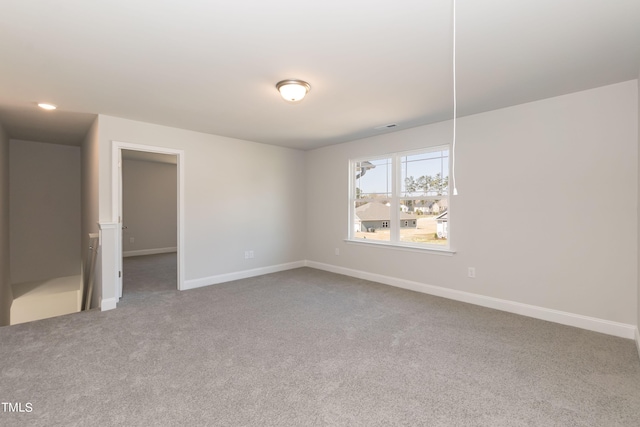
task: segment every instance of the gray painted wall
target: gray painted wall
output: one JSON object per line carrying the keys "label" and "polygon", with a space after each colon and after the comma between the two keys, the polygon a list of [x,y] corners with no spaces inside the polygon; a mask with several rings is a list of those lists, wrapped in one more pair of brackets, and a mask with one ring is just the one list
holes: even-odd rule
{"label": "gray painted wall", "polygon": [[[347,235],[348,162],[351,158],[450,143],[453,124],[449,121],[323,148],[308,152],[307,223],[323,225],[308,228],[307,258],[313,261],[592,317],[630,324],[638,323],[638,145],[637,80],[622,83],[466,117],[458,119],[456,166],[458,195],[451,198],[450,223],[451,246],[458,252],[450,257],[345,243]],[[476,279],[467,278],[467,267],[476,267]],[[500,217],[500,228],[495,227],[495,213]],[[609,214],[615,214],[616,221],[606,221]]]}
{"label": "gray painted wall", "polygon": [[177,166],[173,164],[133,160],[123,160],[122,165],[123,187],[123,225],[127,227],[123,232],[123,252],[150,250],[177,247]]}
{"label": "gray painted wall", "polygon": [[[81,151],[81,201],[82,229],[81,233],[82,251],[82,259],[85,260],[89,245],[89,233],[99,233],[98,220],[98,191],[99,161],[99,136],[98,131],[99,121],[96,117],[82,144]],[[97,264],[94,270],[94,287],[92,295],[92,307],[98,307],[101,295],[100,280],[100,275],[96,273],[100,266],[100,257],[96,259]]]}
{"label": "gray painted wall", "polygon": [[10,311],[11,304],[13,299],[11,291],[10,280],[10,246],[9,199],[10,190],[9,186],[10,146],[9,138],[0,124],[0,326],[9,325]]}
{"label": "gray painted wall", "polygon": [[[305,155],[302,151],[112,117],[99,115],[100,153],[99,208],[100,221],[111,222],[118,218],[112,218],[112,141],[118,141],[183,150],[185,159],[185,237],[185,280],[208,278],[212,276],[287,263],[304,259],[306,214],[305,205],[306,178]],[[113,298],[111,289],[105,285],[103,299]],[[245,250],[253,250],[256,258],[244,259]]]}
{"label": "gray painted wall", "polygon": [[11,220],[10,235],[10,260],[11,282],[14,283],[80,274],[81,268],[81,197],[80,186],[81,172],[80,147],[26,141],[10,140],[10,216]]}

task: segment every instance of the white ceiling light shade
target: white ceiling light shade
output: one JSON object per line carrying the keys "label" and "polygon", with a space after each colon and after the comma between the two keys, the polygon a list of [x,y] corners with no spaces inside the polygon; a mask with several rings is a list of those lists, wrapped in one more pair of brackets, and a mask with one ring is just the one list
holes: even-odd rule
{"label": "white ceiling light shade", "polygon": [[300,80],[291,79],[287,80],[284,80],[277,83],[276,87],[285,101],[294,102],[298,102],[302,100],[306,95],[309,91],[311,87],[308,83]]}
{"label": "white ceiling light shade", "polygon": [[37,105],[41,108],[47,110],[54,110],[58,107],[57,106],[49,103],[38,103]]}

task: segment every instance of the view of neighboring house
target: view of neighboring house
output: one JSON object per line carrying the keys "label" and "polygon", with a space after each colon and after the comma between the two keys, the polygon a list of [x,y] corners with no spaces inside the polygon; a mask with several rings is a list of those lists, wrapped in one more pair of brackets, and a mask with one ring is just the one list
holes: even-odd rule
{"label": "view of neighboring house", "polygon": [[426,201],[422,203],[418,203],[414,208],[414,212],[418,212],[421,214],[440,214],[448,209],[448,201],[445,199],[441,200],[433,201]]}
{"label": "view of neighboring house", "polygon": [[436,230],[437,237],[441,239],[444,238],[448,238],[448,211],[445,211],[445,212],[439,215],[435,218],[437,223]]}
{"label": "view of neighboring house", "polygon": [[[389,229],[390,220],[391,214],[389,205],[377,202],[370,202],[356,208],[356,217],[354,221],[355,231],[362,232],[373,231],[379,229]],[[415,228],[417,224],[417,215],[407,212],[399,212],[400,228]]]}

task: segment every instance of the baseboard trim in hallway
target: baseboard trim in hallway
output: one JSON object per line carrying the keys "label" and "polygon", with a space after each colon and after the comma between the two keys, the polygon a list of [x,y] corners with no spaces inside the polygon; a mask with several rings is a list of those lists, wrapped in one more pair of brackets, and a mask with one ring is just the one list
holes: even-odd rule
{"label": "baseboard trim in hallway", "polygon": [[177,247],[169,247],[165,248],[157,248],[153,249],[139,250],[127,251],[123,252],[123,257],[141,256],[146,255],[150,255],[166,253],[170,253],[177,252]]}

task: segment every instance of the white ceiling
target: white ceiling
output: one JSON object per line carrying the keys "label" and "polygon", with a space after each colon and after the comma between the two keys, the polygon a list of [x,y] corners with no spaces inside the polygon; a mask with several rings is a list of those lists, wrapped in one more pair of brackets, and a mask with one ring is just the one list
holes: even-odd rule
{"label": "white ceiling", "polygon": [[[1,0],[0,5],[0,121],[12,138],[78,144],[97,113],[271,144],[308,149],[387,132],[373,129],[388,123],[398,123],[397,130],[452,118],[452,0],[335,0],[313,1],[287,0],[202,1],[116,0],[105,1],[67,0]],[[637,78],[640,65],[640,0],[457,0],[457,80],[459,116],[470,114]],[[313,87],[305,100],[298,104],[288,104],[279,97],[274,84],[289,77],[307,80]],[[47,100],[60,106],[55,112],[36,111],[34,103]]]}

